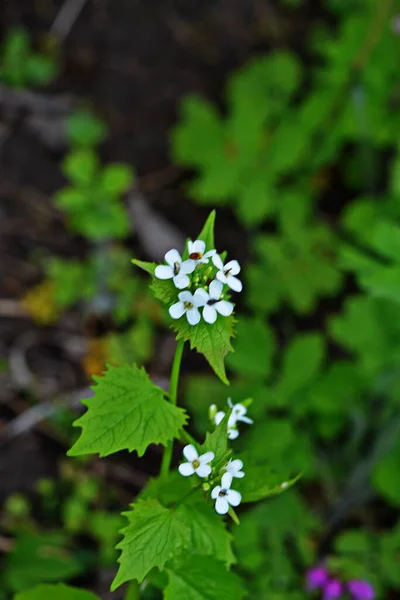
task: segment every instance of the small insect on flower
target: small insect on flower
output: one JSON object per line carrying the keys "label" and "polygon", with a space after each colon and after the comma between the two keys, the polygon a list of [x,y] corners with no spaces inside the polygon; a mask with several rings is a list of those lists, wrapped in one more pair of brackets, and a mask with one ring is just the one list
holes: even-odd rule
{"label": "small insect on flower", "polygon": [[353,580],[348,582],[348,589],[353,599],[354,600],[373,600],[375,597],[375,591],[372,585],[368,581],[364,580]]}
{"label": "small insect on flower", "polygon": [[236,276],[240,272],[241,268],[237,260],[229,261],[225,266],[221,258],[218,254],[215,254],[212,259],[214,265],[217,267],[218,271],[216,275],[217,278],[221,283],[226,284],[235,292],[239,292],[243,289],[242,283]]}
{"label": "small insect on flower", "polygon": [[179,302],[172,305],[169,309],[170,316],[174,319],[178,319],[186,313],[187,320],[191,326],[199,323],[201,317],[198,308],[204,306],[204,300],[203,295],[199,294],[200,290],[198,288],[193,295],[190,291],[183,291],[178,294]]}
{"label": "small insect on flower", "polygon": [[243,468],[243,463],[240,459],[236,459],[234,460],[230,459],[228,463],[224,468],[226,469],[226,473],[230,476],[230,485],[231,485],[233,478],[242,478],[246,475],[245,474],[241,469]]}
{"label": "small insect on flower", "polygon": [[211,474],[212,470],[211,466],[207,463],[211,463],[215,456],[213,452],[207,452],[204,454],[199,456],[195,447],[191,444],[183,448],[183,453],[188,462],[182,463],[178,468],[180,474],[186,477],[196,473],[200,477],[204,478]]}
{"label": "small insect on flower", "polygon": [[229,505],[235,507],[239,505],[241,501],[242,497],[238,491],[230,489],[232,481],[232,477],[229,473],[225,473],[222,477],[221,482],[221,486],[217,486],[212,489],[211,495],[212,499],[216,500],[215,505],[215,509],[217,513],[222,515],[227,513],[229,510]]}
{"label": "small insect on flower", "polygon": [[230,302],[222,299],[223,284],[221,282],[214,280],[209,286],[209,292],[207,292],[203,289],[199,288],[197,291],[202,297],[205,303],[202,314],[204,319],[207,323],[212,324],[217,320],[217,313],[223,316],[229,316],[233,313],[234,305]]}
{"label": "small insect on flower", "polygon": [[190,282],[188,275],[194,271],[196,266],[195,261],[188,259],[190,260],[183,261],[179,253],[176,249],[172,249],[165,254],[165,260],[168,265],[158,265],[154,272],[155,277],[163,280],[172,279],[176,288],[183,289],[189,286]]}
{"label": "small insect on flower", "polygon": [[188,244],[189,259],[195,261],[195,264],[207,264],[210,258],[216,254],[216,250],[214,249],[209,251],[205,253],[206,245],[204,241],[200,240],[193,241],[195,242],[189,241]]}

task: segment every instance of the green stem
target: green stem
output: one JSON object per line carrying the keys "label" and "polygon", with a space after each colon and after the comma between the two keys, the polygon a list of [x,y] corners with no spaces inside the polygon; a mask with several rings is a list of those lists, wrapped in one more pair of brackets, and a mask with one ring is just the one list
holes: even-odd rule
{"label": "green stem", "polygon": [[183,438],[186,442],[195,446],[195,447],[197,446],[197,442],[187,431],[183,430],[182,430],[181,434],[181,438]]}
{"label": "green stem", "polygon": [[140,597],[140,588],[138,583],[136,580],[132,580],[129,584],[125,594],[124,596],[124,600],[138,600]]}
{"label": "green stem", "polygon": [[[176,406],[177,402],[177,397],[179,376],[184,344],[184,340],[180,340],[177,346],[171,372],[169,396],[170,402]],[[165,478],[168,474],[172,458],[173,444],[173,440],[171,440],[166,447],[164,453],[161,466],[161,476]]]}

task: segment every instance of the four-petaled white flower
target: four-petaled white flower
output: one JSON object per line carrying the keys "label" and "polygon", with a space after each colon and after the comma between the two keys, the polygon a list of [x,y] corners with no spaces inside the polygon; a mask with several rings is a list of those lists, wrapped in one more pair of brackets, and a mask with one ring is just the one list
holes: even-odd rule
{"label": "four-petaled white flower", "polygon": [[246,475],[245,474],[241,469],[243,468],[243,463],[240,459],[236,459],[234,460],[230,459],[228,463],[224,468],[225,468],[227,473],[230,477],[231,483],[232,483],[233,478],[242,478]]}
{"label": "four-petaled white flower", "polygon": [[179,302],[172,305],[169,309],[170,316],[174,319],[178,319],[185,314],[190,325],[195,325],[199,323],[201,317],[198,308],[204,306],[204,299],[198,288],[193,295],[190,291],[183,291],[178,294]]}
{"label": "four-petaled white flower", "polygon": [[236,507],[240,504],[242,498],[240,493],[238,491],[230,489],[232,481],[232,477],[229,473],[225,473],[222,477],[221,482],[221,486],[217,486],[212,489],[211,495],[212,499],[216,500],[215,505],[215,509],[217,513],[222,515],[227,513],[229,510],[229,505]]}
{"label": "four-petaled white flower", "polygon": [[[229,416],[227,428],[228,430],[228,438],[231,440],[235,439],[239,436],[239,432],[236,426],[236,421],[232,420],[232,415]],[[223,411],[218,411],[215,415],[214,420],[215,424],[218,426],[225,416],[226,413]]]}
{"label": "four-petaled white flower", "polygon": [[204,301],[203,318],[207,323],[211,324],[215,322],[217,318],[217,312],[223,316],[229,316],[233,313],[234,306],[231,302],[221,299],[223,287],[223,284],[219,281],[213,280],[209,286],[209,290],[208,292],[201,288],[200,287],[197,291],[202,297]]}
{"label": "four-petaled white flower", "polygon": [[158,265],[153,274],[159,279],[165,280],[168,279],[172,279],[176,288],[183,289],[189,286],[190,282],[188,275],[194,271],[196,264],[194,260],[187,260],[183,261],[179,253],[176,249],[172,249],[165,254],[165,260],[168,265]]}
{"label": "four-petaled white flower", "polygon": [[233,290],[236,292],[240,292],[242,289],[242,282],[235,276],[239,273],[241,269],[238,261],[235,260],[229,261],[225,266],[221,258],[218,254],[214,254],[212,258],[213,264],[217,267],[218,271],[216,275],[217,278],[221,283],[226,284]]}
{"label": "four-petaled white flower", "polygon": [[183,453],[188,462],[181,464],[178,469],[181,475],[185,476],[189,476],[195,473],[200,477],[204,478],[211,474],[212,470],[211,466],[208,464],[213,460],[215,456],[213,452],[207,452],[204,454],[199,456],[195,447],[191,443],[183,448]]}
{"label": "four-petaled white flower", "polygon": [[206,245],[204,241],[200,240],[193,241],[195,242],[189,241],[188,244],[189,259],[194,261],[196,265],[197,264],[207,264],[210,258],[216,254],[216,250],[215,249],[205,252]]}

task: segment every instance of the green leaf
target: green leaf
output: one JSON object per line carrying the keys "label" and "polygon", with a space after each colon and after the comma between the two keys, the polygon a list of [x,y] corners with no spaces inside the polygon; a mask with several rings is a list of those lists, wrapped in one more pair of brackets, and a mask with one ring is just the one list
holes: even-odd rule
{"label": "green leaf", "polygon": [[83,109],[81,109],[74,112],[67,120],[66,125],[68,137],[72,145],[89,146],[95,146],[104,140],[108,133],[108,127],[102,120],[93,115],[91,111]]}
{"label": "green leaf", "polygon": [[241,317],[237,325],[237,337],[235,345],[235,353],[229,356],[227,360],[227,364],[231,369],[244,376],[266,379],[270,375],[275,349],[275,342],[272,330],[265,322],[257,318]]}
{"label": "green leaf", "polygon": [[177,334],[176,340],[183,339],[190,342],[191,349],[195,348],[198,352],[203,354],[218,377],[227,385],[229,385],[225,370],[224,358],[233,348],[230,341],[234,334],[234,319],[231,315],[230,317],[219,317],[215,323],[211,325],[201,320],[198,325],[192,326],[183,318],[172,323],[173,328]]}
{"label": "green leaf", "polygon": [[95,183],[95,179],[99,169],[99,161],[95,152],[89,149],[79,149],[81,150],[76,150],[67,155],[62,165],[64,173],[69,180],[79,187],[88,187]]}
{"label": "green leaf", "polygon": [[129,525],[122,531],[124,538],[116,548],[121,550],[121,555],[119,559],[120,567],[111,587],[112,592],[123,583],[132,579],[137,579],[140,583],[155,566],[162,571],[167,560],[178,553],[184,544],[188,541],[189,531],[179,518],[176,511],[165,508],[154,499],[139,500],[130,512],[125,514],[129,521]]}
{"label": "green leaf", "polygon": [[242,494],[242,503],[256,502],[263,499],[283,493],[295,484],[301,478],[300,474],[293,478],[289,478],[283,474],[276,473],[270,466],[252,466],[248,467],[244,461],[244,471],[246,474],[244,478],[235,480],[234,488]]}
{"label": "green leaf", "polygon": [[168,570],[169,578],[169,582],[165,592],[165,600],[241,600],[246,595],[241,581],[237,575],[226,570],[223,563],[211,558],[203,556],[197,556],[194,554],[187,556],[185,560],[176,567]]}
{"label": "green leaf", "polygon": [[214,209],[209,215],[201,231],[197,237],[197,239],[205,241],[207,251],[210,250],[215,249],[214,231],[216,212]]}
{"label": "green leaf", "polygon": [[200,454],[212,451],[215,456],[213,463],[213,467],[218,470],[224,466],[228,461],[230,452],[228,448],[228,438],[227,427],[230,411],[228,411],[224,417],[212,433],[208,432],[206,434],[206,438],[204,443],[200,448]]}
{"label": "green leaf", "polygon": [[186,419],[184,410],[172,405],[164,399],[164,391],[152,383],[147,374],[143,368],[123,366],[115,368],[109,366],[103,377],[96,377],[95,397],[83,401],[89,410],[73,424],[82,428],[81,436],[68,453],[71,457],[96,452],[102,457],[126,449],[130,451],[136,450],[139,456],[143,455],[149,444],[156,443],[165,445],[176,436],[185,423]]}
{"label": "green leaf", "polygon": [[20,593],[15,596],[13,600],[99,600],[99,597],[88,591],[69,586],[62,584],[49,585],[43,584],[45,585],[39,585],[32,589]]}
{"label": "green leaf", "polygon": [[202,497],[198,494],[182,504],[178,508],[179,516],[187,527],[190,533],[189,547],[192,551],[202,555],[211,556],[229,565],[235,562],[235,558],[232,552],[232,535],[226,530],[226,526],[224,522],[216,513],[211,503],[206,503]]}
{"label": "green leaf", "polygon": [[400,442],[398,442],[396,446],[382,459],[375,465],[372,476],[372,480],[374,487],[378,492],[382,496],[391,504],[395,506],[400,506]]}
{"label": "green leaf", "polygon": [[325,355],[325,341],[321,334],[317,333],[311,333],[298,336],[287,346],[283,360],[281,379],[277,387],[276,393],[285,398],[287,398],[291,395],[299,390],[315,378],[318,374],[323,362]]}
{"label": "green leaf", "polygon": [[115,195],[119,195],[125,193],[129,189],[133,182],[134,176],[132,169],[128,165],[120,164],[111,164],[106,166],[100,179],[99,184],[101,188],[106,194]]}
{"label": "green leaf", "polygon": [[68,551],[66,537],[61,533],[45,533],[41,534],[27,533],[20,533],[17,537],[13,549],[7,556],[4,566],[5,581],[8,588],[16,592],[29,588],[41,582],[65,580],[75,576],[83,571],[86,566]]}

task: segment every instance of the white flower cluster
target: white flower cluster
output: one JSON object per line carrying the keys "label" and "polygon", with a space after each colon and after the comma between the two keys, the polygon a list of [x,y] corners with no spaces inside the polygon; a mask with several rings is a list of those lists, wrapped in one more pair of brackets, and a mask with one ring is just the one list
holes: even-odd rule
{"label": "white flower cluster", "polygon": [[[215,502],[215,509],[218,514],[225,515],[229,510],[229,506],[237,507],[240,504],[242,497],[238,491],[230,489],[234,478],[243,478],[246,474],[242,471],[243,463],[240,459],[231,460],[223,467],[223,473],[220,481],[221,485],[214,486],[211,492],[211,497]],[[209,477],[212,473],[212,468],[210,463],[214,460],[215,456],[213,452],[207,452],[203,455],[199,455],[195,447],[191,443],[183,448],[183,454],[187,461],[181,464],[178,469],[181,475],[188,476],[195,474],[202,478]],[[214,484],[217,480],[213,479],[210,484]]]}
{"label": "white flower cluster", "polygon": [[[239,435],[239,431],[237,426],[238,422],[243,422],[249,424],[253,424],[253,420],[246,416],[247,410],[246,406],[240,403],[233,404],[230,397],[227,400],[228,405],[231,410],[231,413],[228,419],[227,427],[229,440],[236,439]],[[214,404],[209,407],[209,412],[211,420],[217,425],[222,421],[226,413],[223,411],[218,411],[217,406]]]}
{"label": "white flower cluster", "polygon": [[[230,261],[224,265],[221,258],[214,249],[207,251],[205,242],[201,240],[188,241],[188,248],[189,258],[183,261],[181,256],[175,248],[165,254],[166,265],[157,265],[154,274],[158,279],[166,280],[171,279],[178,290],[185,290],[178,294],[178,302],[174,303],[169,309],[170,316],[174,319],[179,319],[185,314],[190,326],[200,323],[201,317],[199,309],[202,308],[202,316],[205,322],[211,324],[215,322],[218,314],[225,317],[232,314],[234,307],[232,303],[225,299],[225,292],[224,287],[239,293],[242,289],[242,283],[236,276],[240,271],[240,266],[237,260]],[[190,287],[192,291],[184,289]],[[211,258],[212,264],[208,264]]]}

